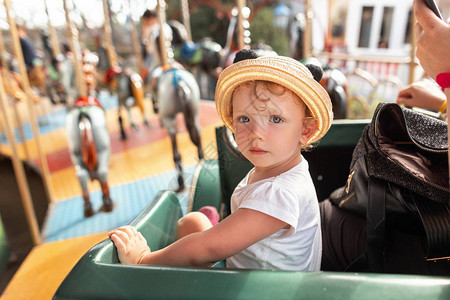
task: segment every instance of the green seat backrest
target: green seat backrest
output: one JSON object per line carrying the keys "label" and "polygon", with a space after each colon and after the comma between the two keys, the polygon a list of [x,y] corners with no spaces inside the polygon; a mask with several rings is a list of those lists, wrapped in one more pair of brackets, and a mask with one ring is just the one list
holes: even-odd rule
{"label": "green seat backrest", "polygon": [[214,206],[220,212],[222,201],[222,195],[218,193],[221,189],[220,184],[221,186],[218,161],[214,159],[212,160],[203,160],[196,168],[194,174],[189,197],[188,211],[197,211],[204,206]]}

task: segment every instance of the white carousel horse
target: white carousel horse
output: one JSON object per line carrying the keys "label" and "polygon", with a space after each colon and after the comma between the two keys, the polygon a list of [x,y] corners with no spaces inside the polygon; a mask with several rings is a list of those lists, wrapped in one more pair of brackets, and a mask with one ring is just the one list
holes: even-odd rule
{"label": "white carousel horse", "polygon": [[[148,80],[144,81],[149,83],[149,88],[151,91],[154,110],[158,115],[170,138],[172,145],[173,158],[176,168],[178,176],[178,186],[177,191],[183,190],[185,186],[181,156],[178,150],[176,136],[177,132],[176,123],[176,114],[183,113],[186,126],[191,140],[197,147],[199,161],[204,157],[201,143],[199,117],[200,90],[197,81],[193,75],[174,60],[170,60],[168,66],[161,66],[159,51],[154,51],[154,53],[146,53],[146,62],[150,64],[145,66],[150,70]],[[159,37],[155,36],[157,42]],[[160,47],[155,48],[160,50]]]}
{"label": "white carousel horse", "polygon": [[[102,196],[103,204],[100,210],[107,212],[112,211],[113,207],[107,180],[109,159],[111,151],[110,146],[110,139],[106,124],[105,112],[97,100],[92,95],[85,97],[79,98],[75,101],[74,105],[69,108],[66,119],[66,131],[68,139],[68,144],[71,158],[76,170],[76,174],[81,186],[84,203],[84,217],[91,217],[94,213],[87,185],[88,180],[98,180],[101,186],[103,197]],[[62,83],[69,84],[64,88],[74,96],[76,91],[74,77],[73,66],[70,59],[65,59],[62,64],[66,70],[62,73]],[[93,74],[85,74],[86,78]],[[88,88],[93,89],[88,82]],[[85,62],[92,62],[89,58]]]}

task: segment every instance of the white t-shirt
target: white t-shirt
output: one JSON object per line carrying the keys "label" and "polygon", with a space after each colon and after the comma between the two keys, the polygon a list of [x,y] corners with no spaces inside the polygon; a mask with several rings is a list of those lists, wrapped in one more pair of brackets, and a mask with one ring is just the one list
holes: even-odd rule
{"label": "white t-shirt", "polygon": [[231,198],[231,213],[240,208],[247,208],[259,211],[283,221],[291,226],[287,229],[283,229],[272,235],[254,244],[246,249],[227,259],[227,267],[232,268],[265,269],[293,270],[320,271],[322,248],[319,206],[314,186],[308,168],[308,162],[302,157],[301,163],[278,176],[265,179],[248,185],[248,180],[253,171],[253,168],[236,188]]}

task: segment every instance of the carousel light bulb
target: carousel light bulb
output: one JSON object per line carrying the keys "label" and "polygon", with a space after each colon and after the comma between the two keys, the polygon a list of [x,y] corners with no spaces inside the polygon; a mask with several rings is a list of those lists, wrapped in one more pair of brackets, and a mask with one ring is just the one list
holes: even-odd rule
{"label": "carousel light bulb", "polygon": [[250,16],[250,8],[246,6],[242,8],[241,12],[243,17],[246,19]]}

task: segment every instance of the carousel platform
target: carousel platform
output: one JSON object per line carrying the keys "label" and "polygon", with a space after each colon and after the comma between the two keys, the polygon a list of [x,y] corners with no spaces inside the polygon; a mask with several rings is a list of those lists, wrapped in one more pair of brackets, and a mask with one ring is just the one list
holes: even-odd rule
{"label": "carousel platform", "polygon": [[[99,99],[106,111],[108,132],[110,132],[111,150],[109,181],[111,196],[114,202],[114,209],[111,213],[98,212],[91,218],[83,218],[81,190],[68,151],[64,127],[66,110],[62,107],[47,109],[47,114],[41,114],[38,120],[42,146],[47,158],[50,174],[50,187],[51,199],[45,220],[41,229],[42,243],[31,250],[4,290],[2,299],[50,299],[67,274],[84,253],[94,245],[107,237],[106,233],[110,230],[128,223],[150,202],[158,191],[166,189],[172,190],[176,188],[176,181],[170,141],[155,114],[150,117],[151,129],[141,125],[140,113],[137,109],[132,111],[132,115],[141,130],[134,131],[127,127],[128,140],[120,140],[117,116],[117,102],[107,94],[100,94]],[[178,196],[182,207],[187,208],[190,178],[198,161],[196,148],[191,142],[185,129],[183,119],[181,115],[177,120],[179,131],[177,138],[182,157],[187,189]],[[212,101],[202,101],[200,108],[200,121],[202,128],[202,140],[205,157],[209,159],[217,157],[215,139],[215,127],[221,124]],[[39,161],[32,137],[31,126],[25,122],[22,127],[26,141],[18,149],[21,158],[37,165]],[[98,182],[89,182],[89,189],[94,208],[97,211],[101,204],[101,192]],[[0,151],[7,156],[11,150],[0,135]],[[17,142],[21,142],[17,132]],[[149,102],[147,111],[151,111]]]}

